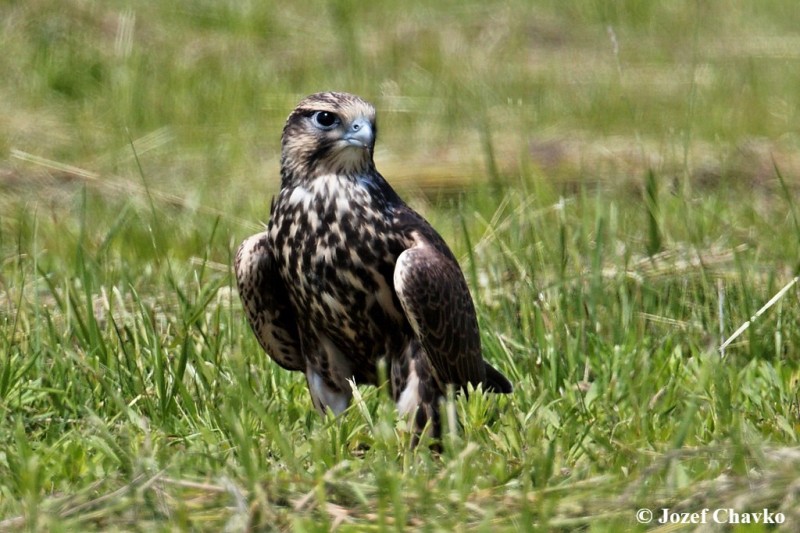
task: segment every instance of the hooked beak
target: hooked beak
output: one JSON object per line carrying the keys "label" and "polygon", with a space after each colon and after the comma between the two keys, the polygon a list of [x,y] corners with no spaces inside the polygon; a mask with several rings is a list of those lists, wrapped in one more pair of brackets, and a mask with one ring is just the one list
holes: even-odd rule
{"label": "hooked beak", "polygon": [[342,138],[345,141],[350,145],[366,149],[370,149],[373,145],[375,137],[371,123],[366,118],[357,118],[350,126],[348,130]]}

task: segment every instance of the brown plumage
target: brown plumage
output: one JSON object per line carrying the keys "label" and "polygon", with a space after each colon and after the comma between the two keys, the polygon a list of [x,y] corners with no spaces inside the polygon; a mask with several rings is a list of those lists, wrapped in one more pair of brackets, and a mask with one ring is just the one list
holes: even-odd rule
{"label": "brown plumage", "polygon": [[469,383],[494,392],[511,393],[510,381],[482,359],[479,332],[473,303],[460,267],[444,240],[422,217],[405,204],[375,168],[373,157],[376,129],[374,107],[357,96],[344,93],[318,93],[303,99],[288,117],[282,136],[281,191],[273,200],[268,230],[246,239],[237,252],[235,266],[239,290],[249,322],[263,349],[283,368],[305,372],[313,403],[319,411],[343,412],[351,398],[350,378],[357,383],[378,384],[377,365],[382,358],[389,369],[393,396],[401,413],[414,413],[417,433],[430,423],[434,437],[440,434],[439,404],[449,384],[461,390]]}

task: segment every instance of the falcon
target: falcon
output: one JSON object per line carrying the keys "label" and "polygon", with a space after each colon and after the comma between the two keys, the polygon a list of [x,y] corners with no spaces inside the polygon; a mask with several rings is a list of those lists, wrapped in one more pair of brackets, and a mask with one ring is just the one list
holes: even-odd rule
{"label": "falcon", "polygon": [[384,361],[389,374],[392,395],[400,414],[412,417],[416,443],[425,430],[436,439],[441,435],[440,404],[449,386],[464,391],[468,384],[498,393],[510,393],[513,387],[507,378],[483,359],[475,308],[459,264],[444,240],[423,217],[408,206],[376,169],[373,157],[377,131],[375,107],[358,97],[347,93],[327,92],[306,96],[288,116],[282,137],[280,192],[273,198],[267,231],[249,237],[239,246],[234,265],[238,288],[249,323],[264,351],[282,368],[304,373],[314,406],[323,414],[329,410],[338,415],[348,407],[352,394],[352,383],[378,385],[380,361]]}

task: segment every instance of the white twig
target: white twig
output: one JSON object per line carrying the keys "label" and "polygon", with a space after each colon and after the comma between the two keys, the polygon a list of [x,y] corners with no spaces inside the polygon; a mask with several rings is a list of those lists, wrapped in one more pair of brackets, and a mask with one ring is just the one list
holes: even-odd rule
{"label": "white twig", "polygon": [[745,331],[748,329],[751,324],[777,302],[797,283],[800,278],[800,276],[796,276],[791,280],[779,291],[747,321],[743,324],[727,339],[723,342],[719,348],[719,351],[724,355],[725,348],[729,345]]}
{"label": "white twig", "polygon": [[723,280],[720,278],[717,285],[718,291],[718,304],[719,326],[719,337],[721,344],[720,349],[719,349],[721,357],[725,358],[724,329],[724,301],[725,297],[724,284]]}

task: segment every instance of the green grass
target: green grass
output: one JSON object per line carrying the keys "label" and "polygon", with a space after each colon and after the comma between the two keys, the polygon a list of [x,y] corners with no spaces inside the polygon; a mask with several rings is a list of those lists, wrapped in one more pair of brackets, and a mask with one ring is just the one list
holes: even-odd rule
{"label": "green grass", "polygon": [[[800,15],[793,1],[681,2],[368,2],[97,2],[41,0],[0,4],[0,331],[0,531],[291,530],[646,530],[634,520],[637,508],[699,513],[705,507],[785,513],[787,531],[797,528],[796,489],[800,473],[800,326],[797,286],[793,286],[720,355],[719,346],[799,273],[798,125],[800,93],[796,30]],[[301,96],[322,89],[350,90],[375,101],[379,110],[378,167],[440,231],[461,260],[479,310],[485,356],[513,379],[514,395],[453,397],[447,407],[461,420],[446,436],[441,456],[411,445],[385,388],[360,388],[360,399],[339,421],[325,420],[313,411],[302,376],[281,370],[261,352],[243,317],[229,268],[237,244],[266,221],[270,196],[277,190],[279,138],[284,118]],[[767,531],[768,527],[739,525],[735,531]]]}

